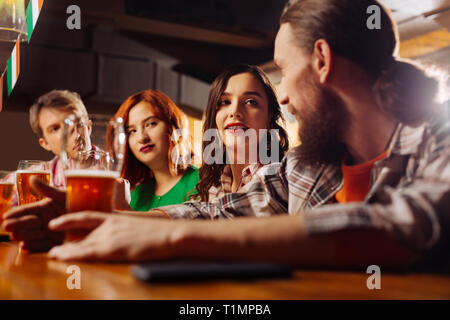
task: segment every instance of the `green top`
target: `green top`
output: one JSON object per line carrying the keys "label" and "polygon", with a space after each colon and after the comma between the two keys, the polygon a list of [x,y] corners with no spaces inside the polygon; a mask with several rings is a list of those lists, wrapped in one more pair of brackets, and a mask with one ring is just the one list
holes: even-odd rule
{"label": "green top", "polygon": [[184,174],[174,187],[171,188],[168,192],[161,196],[156,196],[154,193],[154,188],[155,180],[153,179],[146,183],[138,185],[131,193],[131,197],[130,206],[136,211],[147,211],[157,207],[182,203],[189,200],[189,196],[192,194],[197,194],[195,187],[199,180],[199,175],[198,168],[194,167],[190,167]]}

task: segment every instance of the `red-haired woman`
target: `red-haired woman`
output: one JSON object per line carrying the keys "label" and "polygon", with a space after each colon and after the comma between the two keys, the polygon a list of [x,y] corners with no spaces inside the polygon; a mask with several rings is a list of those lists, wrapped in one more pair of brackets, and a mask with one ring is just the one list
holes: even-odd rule
{"label": "red-haired woman", "polygon": [[124,101],[115,115],[124,119],[127,135],[127,142],[123,169],[121,173],[121,177],[128,180],[132,189],[130,207],[137,211],[146,211],[161,206],[172,204],[178,204],[188,200],[187,197],[193,193],[199,178],[198,169],[190,165],[192,145],[190,136],[181,132],[186,129],[187,119],[185,115],[168,96],[158,90],[146,90],[133,95]]}

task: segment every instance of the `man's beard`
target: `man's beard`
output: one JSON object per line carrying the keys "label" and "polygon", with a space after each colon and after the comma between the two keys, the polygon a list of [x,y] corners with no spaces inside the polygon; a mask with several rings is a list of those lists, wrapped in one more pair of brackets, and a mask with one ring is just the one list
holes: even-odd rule
{"label": "man's beard", "polygon": [[299,135],[301,142],[298,152],[302,162],[305,164],[317,167],[317,166],[333,164],[338,165],[341,163],[346,152],[346,147],[341,141],[342,131],[348,119],[344,113],[343,103],[339,97],[328,89],[323,87],[315,77],[311,65],[303,73],[299,85],[303,93],[303,104],[301,111],[297,111],[297,116],[300,120]]}

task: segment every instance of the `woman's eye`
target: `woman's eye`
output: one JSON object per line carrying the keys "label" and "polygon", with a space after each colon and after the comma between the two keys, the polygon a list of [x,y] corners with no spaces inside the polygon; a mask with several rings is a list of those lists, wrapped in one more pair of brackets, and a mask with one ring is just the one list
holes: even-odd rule
{"label": "woman's eye", "polygon": [[220,106],[229,105],[230,103],[230,101],[228,100],[220,100],[218,103],[219,108]]}
{"label": "woman's eye", "polygon": [[150,121],[152,122],[147,122],[145,125],[145,127],[152,127],[158,124],[158,122],[154,121]]}
{"label": "woman's eye", "polygon": [[135,130],[129,130],[127,133],[129,136],[135,133],[137,131]]}
{"label": "woman's eye", "polygon": [[258,104],[257,100],[253,99],[249,99],[245,101],[246,104],[253,105],[258,105]]}

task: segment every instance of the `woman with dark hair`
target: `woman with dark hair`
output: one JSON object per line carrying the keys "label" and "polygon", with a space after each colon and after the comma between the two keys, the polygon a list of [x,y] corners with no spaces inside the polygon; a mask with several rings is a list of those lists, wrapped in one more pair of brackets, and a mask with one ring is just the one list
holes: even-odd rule
{"label": "woman with dark hair", "polygon": [[187,118],[171,99],[161,92],[156,90],[148,90],[134,94],[124,101],[114,117],[122,117],[126,126],[127,142],[123,169],[120,176],[129,181],[131,186],[131,199],[130,206],[137,211],[146,211],[161,206],[185,202],[187,196],[193,192],[198,180],[198,169],[190,165],[192,145],[190,136],[181,133],[187,126]]}
{"label": "woman with dark hair", "polygon": [[[241,64],[231,66],[219,75],[211,85],[203,129],[204,139],[202,147],[203,164],[199,171],[200,179],[197,189],[202,201],[210,201],[227,193],[239,191],[268,161],[261,160],[262,149],[270,154],[270,160],[277,162],[281,160],[288,149],[288,138],[286,132],[281,125],[284,121],[274,89],[269,79],[259,67]],[[214,161],[207,157],[212,144],[215,145]],[[207,133],[215,130],[212,135],[215,139],[212,143],[205,138],[212,134]]]}

